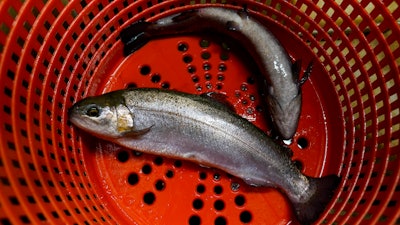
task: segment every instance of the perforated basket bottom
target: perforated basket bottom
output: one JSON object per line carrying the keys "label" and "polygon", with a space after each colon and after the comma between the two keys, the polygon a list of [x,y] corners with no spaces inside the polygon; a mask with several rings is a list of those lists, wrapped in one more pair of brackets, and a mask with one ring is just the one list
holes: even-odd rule
{"label": "perforated basket bottom", "polygon": [[[109,143],[97,141],[82,141],[88,171],[92,176],[102,180],[100,187],[115,207],[120,208],[129,220],[152,224],[162,224],[172,220],[178,224],[236,224],[240,223],[267,224],[286,224],[294,219],[289,201],[275,189],[249,187],[240,180],[217,170],[204,168],[191,163],[143,154]],[[129,87],[153,87],[174,89],[197,94],[212,92],[222,93],[226,95],[229,102],[241,115],[269,133],[268,122],[268,113],[264,109],[265,104],[261,100],[261,90],[257,85],[257,73],[251,62],[246,62],[243,50],[220,38],[204,36],[199,36],[167,38],[153,41],[121,62],[109,78],[99,83],[98,94]],[[307,175],[318,176],[337,173],[341,157],[333,157],[328,161],[323,160],[329,155],[326,140],[329,130],[326,125],[326,116],[333,120],[338,119],[334,111],[324,112],[334,105],[331,101],[329,106],[324,106],[316,91],[312,79],[303,87],[304,105],[299,130],[290,146],[294,151],[294,159]],[[84,135],[83,140],[91,139],[85,134],[76,131],[75,135]],[[308,135],[311,133],[321,133],[319,136]],[[313,126],[304,125],[313,120]],[[339,156],[343,153],[336,151],[335,155]]]}

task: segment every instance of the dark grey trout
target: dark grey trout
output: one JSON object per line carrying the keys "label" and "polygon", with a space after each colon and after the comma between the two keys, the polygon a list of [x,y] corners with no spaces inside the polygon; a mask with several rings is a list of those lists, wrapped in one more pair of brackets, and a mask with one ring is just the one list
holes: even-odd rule
{"label": "dark grey trout", "polygon": [[167,157],[192,161],[202,165],[220,169],[242,179],[249,185],[277,188],[285,194],[292,203],[299,221],[306,225],[315,221],[331,199],[334,189],[338,186],[339,178],[334,175],[321,178],[313,178],[303,175],[292,162],[285,147],[278,145],[261,130],[245,119],[233,113],[223,105],[209,98],[172,91],[156,89],[130,89],[113,92],[96,97],[89,97],[76,103],[69,111],[69,119],[76,126],[98,137],[135,150]]}
{"label": "dark grey trout", "polygon": [[168,35],[187,33],[196,33],[209,30],[222,33],[239,41],[253,57],[257,64],[261,72],[266,83],[266,100],[272,120],[281,137],[285,139],[290,139],[295,134],[298,124],[299,117],[301,112],[301,85],[307,78],[311,69],[311,63],[308,69],[307,74],[300,82],[298,78],[298,71],[293,71],[295,68],[290,61],[287,54],[277,39],[261,24],[256,20],[251,18],[245,10],[237,11],[214,7],[209,7],[190,11],[175,15],[163,18],[152,23],[142,21],[132,24],[120,33],[121,39],[125,44],[124,51],[127,55],[137,50],[145,44],[151,39]]}

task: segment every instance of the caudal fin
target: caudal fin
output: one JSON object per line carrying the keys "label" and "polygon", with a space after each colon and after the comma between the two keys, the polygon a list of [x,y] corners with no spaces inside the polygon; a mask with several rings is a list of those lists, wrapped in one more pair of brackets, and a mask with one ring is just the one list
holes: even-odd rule
{"label": "caudal fin", "polygon": [[317,220],[319,216],[325,209],[328,204],[332,199],[335,190],[338,186],[340,182],[340,177],[333,175],[320,178],[309,178],[311,187],[315,187],[315,191],[313,195],[306,202],[296,203],[293,204],[295,212],[300,223],[304,225],[310,224]]}
{"label": "caudal fin", "polygon": [[132,53],[136,51],[142,47],[148,42],[150,41],[150,38],[146,31],[146,29],[152,24],[141,20],[130,25],[121,31],[120,36],[121,40],[124,44],[124,55],[127,56]]}

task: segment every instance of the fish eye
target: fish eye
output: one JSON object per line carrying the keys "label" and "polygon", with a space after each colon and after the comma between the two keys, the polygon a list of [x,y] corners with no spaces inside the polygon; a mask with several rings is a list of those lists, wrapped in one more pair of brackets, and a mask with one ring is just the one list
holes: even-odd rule
{"label": "fish eye", "polygon": [[100,116],[100,112],[99,108],[95,106],[91,106],[86,112],[86,116],[87,115],[90,117],[98,117]]}

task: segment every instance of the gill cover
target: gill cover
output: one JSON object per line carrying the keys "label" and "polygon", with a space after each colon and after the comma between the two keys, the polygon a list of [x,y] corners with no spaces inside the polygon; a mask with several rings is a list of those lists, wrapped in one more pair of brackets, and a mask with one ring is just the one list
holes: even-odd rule
{"label": "gill cover", "polygon": [[114,138],[118,138],[128,136],[135,136],[142,135],[150,131],[152,126],[138,129],[135,125],[134,114],[127,105],[125,101],[125,97],[123,95],[123,91],[116,91],[114,92],[95,97],[88,97],[74,104],[69,111],[69,117],[71,122],[80,128],[91,133],[96,136],[104,137],[106,136]]}

